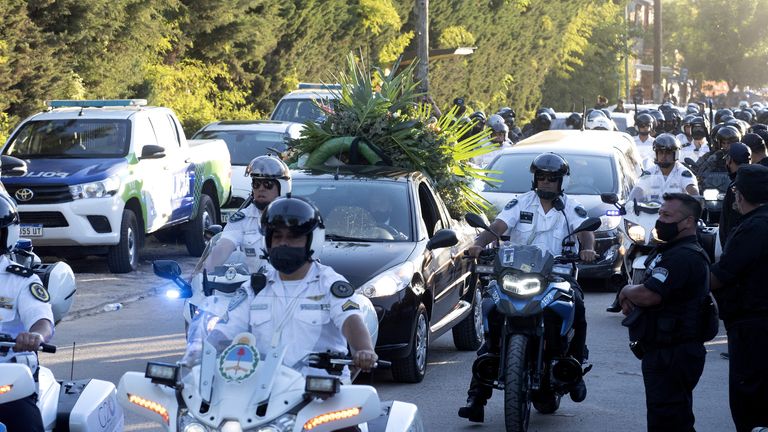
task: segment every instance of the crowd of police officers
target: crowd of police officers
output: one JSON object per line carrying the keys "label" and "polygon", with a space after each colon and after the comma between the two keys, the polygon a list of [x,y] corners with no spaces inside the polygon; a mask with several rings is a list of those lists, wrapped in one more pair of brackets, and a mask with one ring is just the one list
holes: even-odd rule
{"label": "crowd of police officers", "polygon": [[[698,177],[700,192],[710,189],[709,176],[726,174],[731,182],[716,186],[718,198],[723,204],[719,215],[706,215],[710,225],[718,224],[723,253],[716,262],[710,263],[713,254],[703,250],[697,230],[702,224],[704,198],[681,193],[666,193],[656,225],[657,236],[662,241],[648,258],[644,283],[622,287],[619,294],[619,304],[626,317],[622,324],[628,327],[632,351],[640,359],[646,392],[647,426],[649,431],[694,431],[692,393],[703,371],[706,351],[703,343],[714,338],[718,327],[718,311],[727,331],[729,367],[729,403],[736,429],[740,432],[768,426],[768,376],[762,371],[768,357],[768,286],[761,266],[768,261],[768,160],[765,153],[768,136],[768,105],[742,102],[738,108],[714,110],[705,103],[689,102],[684,113],[667,101],[657,108],[634,112],[635,127],[631,129],[642,157],[652,159],[654,137],[663,133],[676,135],[677,158]],[[514,109],[504,107],[488,118],[479,110],[466,117],[478,123],[477,128],[492,128],[492,140],[502,148],[549,128],[556,115],[552,108],[540,108],[531,122],[521,129],[517,127]],[[566,120],[567,128],[616,130],[599,118],[611,119],[612,112],[604,106],[596,106],[582,115],[573,112]]]}

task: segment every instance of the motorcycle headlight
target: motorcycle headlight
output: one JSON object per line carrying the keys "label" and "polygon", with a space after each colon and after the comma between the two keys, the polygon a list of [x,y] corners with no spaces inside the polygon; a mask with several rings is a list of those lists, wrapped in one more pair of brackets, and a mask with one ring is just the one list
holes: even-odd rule
{"label": "motorcycle headlight", "polygon": [[627,233],[631,240],[637,243],[645,243],[646,234],[645,229],[641,226],[628,221],[625,218],[625,226]]}
{"label": "motorcycle headlight", "polygon": [[287,414],[280,417],[268,425],[257,428],[254,432],[289,432],[293,430],[295,424],[296,416],[291,414]]}
{"label": "motorcycle headlight", "polygon": [[371,298],[388,296],[396,294],[406,288],[410,283],[415,272],[415,266],[410,262],[405,262],[382,273],[370,280],[361,286],[361,292],[367,297]]}
{"label": "motorcycle headlight", "polygon": [[532,296],[542,292],[542,286],[541,282],[538,278],[523,274],[510,273],[506,273],[501,276],[501,286],[504,291],[510,294],[518,296]]}
{"label": "motorcycle headlight", "polygon": [[186,409],[182,409],[179,411],[178,422],[178,432],[210,432],[209,428],[190,415]]}
{"label": "motorcycle headlight", "polygon": [[115,195],[120,187],[120,180],[118,176],[112,176],[100,181],[98,181],[69,186],[69,189],[73,200],[89,198],[100,198]]}
{"label": "motorcycle headlight", "polygon": [[714,201],[718,200],[719,191],[716,189],[705,189],[702,195],[706,201]]}

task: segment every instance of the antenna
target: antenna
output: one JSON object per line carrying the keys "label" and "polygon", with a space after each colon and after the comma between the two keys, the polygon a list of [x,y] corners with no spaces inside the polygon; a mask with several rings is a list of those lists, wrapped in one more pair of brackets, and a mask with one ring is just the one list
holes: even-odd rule
{"label": "antenna", "polygon": [[72,346],[72,355],[71,359],[70,376],[70,381],[74,380],[73,379],[74,360],[75,356],[75,351],[76,343],[77,342],[73,341]]}
{"label": "antenna", "polygon": [[587,115],[586,110],[587,110],[585,101],[583,97],[582,98],[582,105],[583,109],[582,116],[581,129],[579,130],[583,131],[585,130],[585,126],[587,118]]}

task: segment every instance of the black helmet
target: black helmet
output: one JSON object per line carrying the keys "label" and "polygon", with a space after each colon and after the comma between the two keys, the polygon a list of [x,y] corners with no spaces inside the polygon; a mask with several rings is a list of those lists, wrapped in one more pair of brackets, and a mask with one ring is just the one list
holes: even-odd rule
{"label": "black helmet", "polygon": [[[304,261],[316,259],[325,240],[323,220],[318,209],[304,199],[295,197],[277,198],[270,204],[262,214],[260,230],[263,236],[268,252],[272,247],[272,236],[277,228],[287,228],[294,236],[307,235],[308,239],[305,248]],[[270,260],[273,266],[279,270],[275,264]]]}
{"label": "black helmet", "polygon": [[686,126],[691,126],[693,122],[698,116],[693,114],[688,114],[682,119],[682,123],[681,123],[683,127]]}
{"label": "black helmet", "polygon": [[508,107],[503,107],[496,113],[501,116],[510,129],[514,127],[516,120],[516,113],[512,108]]}
{"label": "black helmet", "polygon": [[549,130],[551,123],[553,117],[547,112],[542,112],[538,114],[534,120],[534,124],[538,130]]}
{"label": "black helmet", "polygon": [[15,203],[5,192],[0,192],[0,253],[4,254],[13,249],[20,236],[20,221],[18,211]]}
{"label": "black helmet", "polygon": [[580,114],[575,112],[573,112],[566,118],[565,122],[566,126],[567,126],[573,129],[580,129],[582,125],[582,118]]}
{"label": "black helmet", "polygon": [[274,180],[278,182],[279,188],[278,192],[280,196],[286,196],[291,192],[292,186],[290,170],[286,164],[281,160],[273,156],[263,155],[252,159],[245,171],[245,177],[249,176],[258,179]]}
{"label": "black helmet", "polygon": [[636,127],[639,129],[640,127],[649,126],[654,130],[655,124],[655,118],[648,113],[641,113],[636,117],[635,122]]}
{"label": "black helmet", "polygon": [[691,134],[693,138],[699,140],[705,138],[709,135],[709,126],[706,117],[699,116],[695,116],[691,121]]}
{"label": "black helmet", "polygon": [[734,117],[739,120],[741,120],[749,124],[751,124],[753,119],[753,114],[746,110],[739,110],[734,113]]}
{"label": "black helmet", "polygon": [[[670,151],[674,152],[674,161],[679,160],[680,149],[682,148],[680,141],[672,134],[668,133],[662,133],[655,137],[652,147],[655,154],[658,150]],[[654,155],[654,161],[660,168],[667,168],[673,165],[675,162],[659,162],[657,155]]]}
{"label": "black helmet", "polygon": [[757,123],[766,124],[768,124],[768,109],[763,109],[758,112],[756,117]]}
{"label": "black helmet", "polygon": [[715,139],[721,149],[725,143],[729,144],[741,141],[741,134],[734,126],[726,125],[721,127],[717,130]]}
{"label": "black helmet", "polygon": [[469,115],[469,120],[477,122],[477,124],[484,126],[485,123],[487,119],[485,113],[482,111],[476,111]]}
{"label": "black helmet", "polygon": [[715,112],[714,119],[714,123],[717,124],[723,122],[722,117],[726,115],[728,115],[732,116],[733,112],[729,109],[720,109]]}
{"label": "black helmet", "polygon": [[666,105],[661,108],[665,108],[661,112],[664,119],[662,128],[666,132],[671,133],[676,132],[678,128],[681,121],[681,117],[679,112],[674,108]]}
{"label": "black helmet", "polygon": [[655,121],[654,125],[654,129],[657,135],[664,132],[664,123],[665,119],[663,114],[658,110],[649,110],[648,113],[653,117]]}
{"label": "black helmet", "polygon": [[725,126],[730,126],[735,128],[739,133],[741,135],[745,134],[749,128],[748,125],[741,120],[735,118],[724,122]]}
{"label": "black helmet", "polygon": [[532,186],[532,190],[536,190],[538,196],[545,199],[554,199],[554,196],[547,196],[546,192],[538,192],[536,182],[536,176],[542,174],[547,174],[560,178],[559,193],[560,195],[567,186],[567,181],[570,174],[570,169],[566,160],[558,154],[550,152],[541,154],[534,159],[530,166],[530,171],[533,175]]}

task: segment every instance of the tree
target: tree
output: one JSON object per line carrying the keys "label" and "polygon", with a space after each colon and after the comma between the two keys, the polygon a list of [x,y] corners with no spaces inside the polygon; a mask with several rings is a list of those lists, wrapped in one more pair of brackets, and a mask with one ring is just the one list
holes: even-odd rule
{"label": "tree", "polygon": [[768,20],[768,0],[743,0],[736,2],[721,0],[682,0],[673,2],[667,1],[664,5],[666,9],[664,16],[665,41],[669,41],[666,46],[668,57],[672,56],[670,51],[676,50],[683,59],[681,65],[689,70],[689,75],[710,80],[724,81],[728,83],[730,93],[737,87],[750,86],[762,86],[768,83],[768,77],[764,73],[768,60],[768,28],[765,24]]}

